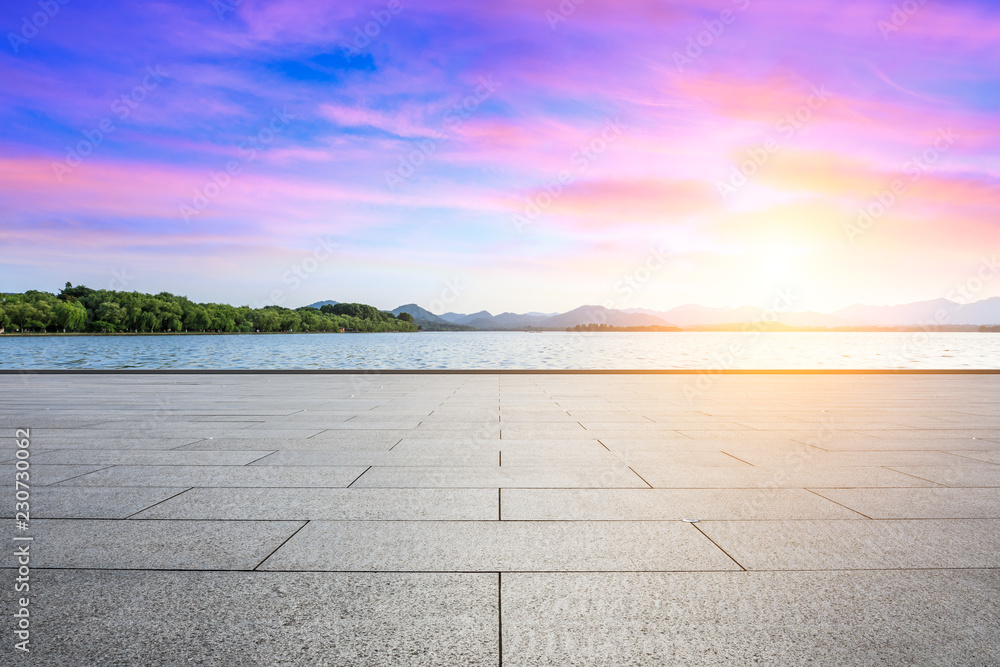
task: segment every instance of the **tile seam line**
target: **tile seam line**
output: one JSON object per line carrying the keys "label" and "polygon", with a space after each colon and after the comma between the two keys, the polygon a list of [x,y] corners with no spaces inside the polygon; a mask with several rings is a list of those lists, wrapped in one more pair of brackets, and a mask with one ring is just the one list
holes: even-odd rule
{"label": "tile seam line", "polygon": [[[1000,463],[988,461],[983,459],[977,459],[973,457],[955,453],[955,451],[947,450],[915,450],[918,451],[935,451],[950,455],[953,455],[964,460],[970,461],[974,461],[978,463],[984,463],[992,465],[1000,465]],[[989,450],[958,450],[961,451],[991,451]],[[960,462],[953,465],[960,465]]]}
{"label": "tile seam line", "polygon": [[[279,450],[273,450],[268,453],[241,466],[240,467],[250,466],[264,459],[277,454]],[[210,463],[206,465],[211,465]],[[170,464],[165,464],[168,465]],[[344,466],[347,467],[349,466]]]}
{"label": "tile seam line", "polygon": [[[351,483],[346,486],[342,488],[351,488],[353,484],[359,480],[364,474],[371,470],[373,466],[368,466],[365,470],[356,477]],[[308,486],[304,488],[309,488]]]}
{"label": "tile seam line", "polygon": [[[127,521],[132,524],[161,522],[212,523],[293,523],[307,521],[322,523],[468,523],[495,523],[499,522],[513,524],[546,523],[576,524],[591,523],[645,523],[649,524],[680,523],[683,519],[669,517],[645,519],[592,519],[588,518],[570,519],[561,518],[551,519],[540,519],[446,518],[438,519],[416,518],[324,518],[315,516],[291,518],[218,518],[199,516],[151,517],[128,517],[124,519],[103,517],[59,516],[35,518],[34,521],[95,522]],[[699,519],[699,523],[774,523],[807,522],[858,522],[862,519],[849,518],[775,519],[709,519]],[[927,521],[1000,521],[1000,516],[994,517],[970,516],[950,517],[929,517],[907,518],[895,517],[870,519],[881,523]]]}
{"label": "tile seam line", "polygon": [[64,369],[56,368],[18,369],[0,368],[0,375],[237,375],[355,375],[359,374],[390,375],[404,374],[421,375],[646,375],[694,375],[707,373],[733,375],[968,375],[1000,375],[1000,368],[978,369],[722,369],[693,368],[673,369],[194,369],[182,368],[118,369],[110,368]]}
{"label": "tile seam line", "polygon": [[[504,486],[498,488],[516,490],[679,490],[703,491],[716,490],[721,491],[754,490],[768,491],[773,490],[804,489],[802,486],[770,487],[763,486],[739,487],[653,487],[643,480],[648,486]],[[861,489],[881,490],[886,489],[928,489],[932,488],[979,489],[994,489],[999,487],[984,486],[954,487],[937,486],[933,487],[923,486],[852,486],[826,487],[813,485],[809,488],[824,490]],[[421,489],[432,490],[492,489],[497,487],[492,484],[472,486],[404,486],[400,485],[349,487],[353,488],[390,490],[396,489],[417,490]],[[344,489],[348,487],[337,485],[288,486],[277,487],[273,486],[243,485],[228,486],[224,485],[196,486],[194,488],[207,489]],[[79,484],[62,486],[62,482],[45,487],[74,488],[151,488],[169,486],[185,486],[185,484],[112,485],[102,484]],[[528,466],[508,466],[508,471],[512,468],[530,470]],[[279,466],[258,466],[265,469],[282,468]]]}
{"label": "tile seam line", "polygon": [[718,549],[723,553],[744,572],[749,571],[741,564],[728,552],[724,549],[713,539],[703,531],[701,529],[696,523],[690,523],[694,528],[707,539]]}
{"label": "tile seam line", "polygon": [[[909,572],[918,571],[965,572],[1000,572],[1000,567],[897,567],[891,568],[770,569],[732,570],[708,569],[674,570],[503,570],[499,572],[517,575],[543,574],[558,575],[599,574],[723,574],[787,573],[791,572],[808,573],[849,572]],[[33,569],[52,571],[144,572],[202,573],[209,572],[217,573],[266,574],[282,573],[287,574],[377,574],[385,575],[406,574],[495,575],[499,570],[327,570],[307,569],[285,570],[260,570],[207,568],[201,569],[169,568],[117,568],[86,566],[82,567],[50,566],[40,566]],[[9,566],[2,566],[0,571],[15,569]]]}
{"label": "tile seam line", "polygon": [[[928,479],[896,469],[890,466],[877,466],[884,469],[901,474],[936,485],[935,487],[924,487],[927,488],[991,488],[989,487],[955,487]],[[909,466],[898,466],[901,467],[911,467]],[[925,467],[923,466],[912,466],[915,467]],[[928,467],[936,467],[934,466],[925,466]]]}
{"label": "tile seam line", "polygon": [[[796,440],[795,438],[790,438],[791,441],[800,444],[822,451],[826,452],[830,452],[830,450],[811,443],[800,440]],[[767,431],[761,431],[766,433]]]}
{"label": "tile seam line", "polygon": [[[41,486],[55,487],[60,485],[65,482],[77,479],[81,477],[113,468],[118,467],[114,464],[109,464],[95,470],[83,473],[49,484]],[[87,464],[74,464],[77,465],[89,465]],[[67,485],[70,486],[82,486],[80,485]],[[81,485],[84,486],[91,486],[89,485]],[[68,465],[74,465],[73,463]],[[100,463],[95,465],[101,465]]]}
{"label": "tile seam line", "polygon": [[[341,518],[336,519],[294,518],[272,519],[156,517],[129,519],[129,524],[182,522],[187,523],[223,523],[227,522],[250,523],[294,523],[298,522],[341,523],[470,523],[497,524],[499,520],[491,518],[459,519],[454,518],[388,519],[361,518],[357,519]],[[575,519],[556,518],[552,519],[502,519],[504,524],[559,523],[567,524],[594,523],[611,524],[634,523],[679,524],[685,521],[681,518],[621,519],[589,518]],[[849,518],[834,518],[760,519],[756,518],[738,519],[701,518],[698,523],[784,523],[859,523],[861,519]],[[917,517],[864,518],[876,523],[923,522],[1000,522],[1000,517]],[[118,522],[126,519],[90,517],[45,517],[32,520],[38,522]]]}
{"label": "tile seam line", "polygon": [[[752,467],[756,467],[755,464],[750,463],[747,461],[729,453],[723,450],[720,450],[723,454],[748,465]],[[725,467],[724,465],[719,467]]]}
{"label": "tile seam line", "polygon": [[502,612],[502,571],[497,571],[497,591],[498,613],[498,659],[500,667],[503,665],[503,645]]}
{"label": "tile seam line", "polygon": [[876,521],[878,520],[846,505],[823,495],[820,493],[809,488],[804,488],[804,490],[826,500],[857,514],[871,521]]}
{"label": "tile seam line", "polygon": [[640,479],[644,483],[650,488],[648,489],[653,489],[652,485],[639,474],[632,466],[628,466],[628,469]]}
{"label": "tile seam line", "polygon": [[[128,515],[119,520],[130,520],[136,515],[151,509],[161,504],[186,493],[196,487],[188,487],[181,491],[150,505]],[[85,487],[89,489],[94,487]],[[156,487],[147,487],[150,488],[158,488]]]}
{"label": "tile seam line", "polygon": [[296,535],[309,524],[310,520],[306,520],[294,531],[263,559],[254,567],[249,571],[260,571],[259,568],[263,565],[278,551],[283,547]]}

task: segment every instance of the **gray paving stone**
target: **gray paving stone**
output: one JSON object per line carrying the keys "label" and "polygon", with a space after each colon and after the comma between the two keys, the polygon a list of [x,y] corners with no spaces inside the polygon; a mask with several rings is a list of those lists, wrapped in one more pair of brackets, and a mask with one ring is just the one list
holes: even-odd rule
{"label": "gray paving stone", "polygon": [[[499,415],[499,422],[504,428],[543,425],[570,425],[579,427],[580,418],[561,411],[512,411],[504,410]],[[613,415],[605,415],[605,419],[617,425],[625,425],[633,423],[642,423],[653,425],[652,421],[627,412],[620,412]],[[584,410],[583,414],[588,418],[593,419],[598,417],[594,414],[587,414]]]}
{"label": "gray paving stone", "polygon": [[702,520],[789,519],[863,519],[860,515],[803,489],[743,489],[737,490],[691,489],[506,489],[501,492],[502,517],[507,520],[678,520],[693,518]]}
{"label": "gray paving stone", "polygon": [[497,489],[366,489],[353,487],[348,489],[316,488],[205,488],[194,489],[136,515],[136,519],[300,520],[492,520],[499,517],[499,500]]}
{"label": "gray paving stone", "polygon": [[387,449],[405,437],[411,437],[413,429],[363,429],[365,430],[346,431],[326,430],[311,438],[306,441],[309,446],[328,446],[332,449],[338,446],[347,449],[376,448],[383,447]]}
{"label": "gray paving stone", "polygon": [[409,437],[426,438],[442,437],[447,438],[454,437],[499,438],[502,424],[494,418],[474,421],[440,417],[436,419],[425,419],[413,429]]}
{"label": "gray paving stone", "polygon": [[695,440],[678,434],[675,438],[663,439],[655,439],[646,437],[623,438],[621,433],[610,437],[601,437],[599,441],[612,451],[621,452],[666,451],[689,452],[751,451],[758,452],[762,451],[772,454],[801,451],[807,449],[816,450],[786,438],[778,438],[766,444],[751,442],[738,443],[731,440],[720,441],[710,440]]}
{"label": "gray paving stone", "polygon": [[953,518],[1000,518],[1000,489],[992,488],[922,488],[898,489],[817,489],[816,493],[874,519],[930,519]]}
{"label": "gray paving stone", "polygon": [[[744,426],[737,428],[727,428],[677,429],[678,433],[693,440],[702,441],[708,440],[717,442],[736,443],[753,442],[770,443],[775,441],[808,439],[815,437],[820,429],[804,424],[797,423],[786,425],[791,428],[759,430]],[[874,438],[864,434],[851,432],[845,433],[832,433],[833,438],[869,440]]]}
{"label": "gray paving stone", "polygon": [[995,464],[1000,464],[1000,450],[950,450],[951,454],[978,461],[983,461]]}
{"label": "gray paving stone", "polygon": [[80,429],[94,426],[98,419],[94,417],[93,413],[88,412],[81,415],[54,415],[49,412],[40,412],[36,410],[22,410],[15,412],[9,402],[5,402],[6,413],[0,416],[0,429],[13,431],[20,428],[49,429]]}
{"label": "gray paving stone", "polygon": [[941,442],[971,440],[989,442],[997,439],[997,432],[993,429],[982,429],[954,428],[943,426],[935,430],[927,428],[922,429],[902,431],[892,430],[872,430],[867,433],[880,440],[904,442],[911,442],[915,440],[932,440]]}
{"label": "gray paving stone", "polygon": [[811,466],[884,466],[902,469],[898,466],[940,466],[974,464],[974,461],[964,460],[953,453],[936,451],[824,451],[814,448],[797,450],[793,456],[787,453],[777,453],[762,449],[745,449],[732,449],[733,454],[756,466],[780,466],[804,462]]}
{"label": "gray paving stone", "polygon": [[85,449],[83,450],[106,448],[121,450],[131,449],[140,450],[168,450],[178,448],[199,441],[201,436],[187,437],[149,437],[145,436],[113,437],[106,437],[96,434],[81,434],[77,432],[74,435],[57,439],[47,439],[41,438],[32,440],[32,451],[49,450]]}
{"label": "gray paving stone", "polygon": [[730,466],[745,467],[747,464],[721,452],[628,451],[624,452],[592,449],[567,451],[563,449],[538,452],[530,448],[508,449],[505,444],[501,444],[502,466],[546,466],[550,467],[563,466],[573,467],[586,466],[672,465],[693,466]]}
{"label": "gray paving stone", "polygon": [[233,451],[254,452],[284,449],[322,449],[324,445],[318,445],[312,440],[304,438],[207,438],[176,447],[170,447],[171,450],[180,452],[213,451],[219,451],[228,452]]}
{"label": "gray paving stone", "polygon": [[421,439],[405,438],[392,448],[392,452],[421,454],[426,453],[450,453],[480,451],[491,452],[505,450],[509,452],[518,451],[537,455],[554,454],[573,454],[578,453],[599,455],[608,451],[597,439],[577,439],[563,440],[541,439],[532,440],[456,438]]}
{"label": "gray paving stone", "polygon": [[1000,663],[1000,630],[994,621],[1000,614],[1000,573],[994,570],[956,571],[794,572],[562,574],[514,573],[501,575],[504,664],[515,665],[771,665],[980,665]]}
{"label": "gray paving stone", "polygon": [[277,420],[270,420],[235,430],[231,430],[221,434],[216,434],[215,437],[280,438],[296,439],[312,437],[340,424],[351,417],[347,416],[325,420],[318,420],[311,418],[300,420],[293,417],[283,417]]}
{"label": "gray paving stone", "polygon": [[33,568],[85,568],[126,569],[251,570],[260,563],[303,525],[303,521],[170,521],[42,519],[31,521],[31,535],[35,538],[31,561]]}
{"label": "gray paving stone", "polygon": [[402,488],[413,487],[436,488],[555,488],[566,487],[589,488],[647,488],[647,484],[626,466],[584,467],[549,467],[503,466],[479,468],[469,466],[455,467],[411,467],[373,467],[359,477],[353,486],[359,488]]}
{"label": "gray paving stone", "polygon": [[939,451],[962,450],[987,444],[984,440],[972,440],[971,438],[942,436],[934,437],[923,437],[918,430],[911,435],[904,437],[884,437],[863,442],[851,442],[823,443],[823,447],[832,450],[846,451],[859,450],[885,451],[904,450],[930,450]]}
{"label": "gray paving stone", "polygon": [[346,421],[359,418],[366,413],[357,411],[349,412],[322,412],[314,410],[310,410],[289,415],[269,417],[246,423],[245,428],[257,430],[285,430],[290,428],[298,430],[324,430]]}
{"label": "gray paving stone", "polygon": [[423,467],[446,466],[468,466],[485,467],[499,464],[499,450],[486,449],[473,451],[459,451],[413,453],[409,450],[394,449],[390,451],[353,451],[349,450],[331,451],[305,451],[293,450],[279,451],[258,460],[250,465],[277,466],[413,466]]}
{"label": "gray paving stone", "polygon": [[853,569],[962,568],[1000,568],[1000,521],[989,519],[950,519],[946,520],[839,521],[728,521],[698,523],[699,528],[747,570],[830,570]]}
{"label": "gray paving stone", "polygon": [[[826,430],[841,431],[874,432],[897,432],[902,436],[909,432],[926,428],[923,426],[917,426],[907,423],[905,419],[900,419],[881,421],[862,421],[840,422],[835,418],[828,420],[816,420],[814,423]],[[781,428],[781,423],[777,422],[771,425],[774,428]]]}
{"label": "gray paving stone", "polygon": [[248,427],[235,430],[231,429],[214,434],[216,438],[262,439],[277,439],[281,438],[294,439],[307,439],[325,432],[324,428],[296,428],[279,426],[270,428],[256,427]]}
{"label": "gray paving stone", "polygon": [[[501,422],[512,423],[546,423],[550,422],[563,423],[575,423],[579,422],[579,417],[558,408],[544,409],[515,408],[509,406],[506,400],[498,413]],[[593,414],[588,411],[582,411],[582,414]],[[630,414],[624,412],[620,414]]]}
{"label": "gray paving stone", "polygon": [[[867,519],[849,506],[872,516],[995,516],[995,468],[1000,470],[1000,375],[754,375],[717,377],[692,401],[685,394],[697,375],[149,375],[0,376],[0,424],[33,426],[32,499],[36,518],[56,506],[114,517],[193,484],[231,484],[191,489],[123,521],[37,521],[39,562],[45,552],[77,564],[110,562],[118,550],[136,567],[240,567],[265,556],[306,519],[313,521],[276,553],[297,568],[481,568],[487,582],[521,567],[543,577],[502,602],[507,664],[859,664],[993,664],[995,656],[997,519]],[[244,588],[226,582],[194,601],[176,593],[177,607],[155,590],[128,589],[115,601],[128,611],[109,626],[120,629],[135,615],[137,630],[115,634],[96,622],[103,612],[66,614],[36,627],[90,638],[83,626],[100,628],[108,654],[64,653],[51,664],[144,664],[129,647],[152,646],[169,662],[318,663],[351,664],[438,662],[443,664],[496,663],[495,653],[437,653],[435,647],[463,641],[462,617],[449,616],[416,651],[378,633],[392,624],[361,604],[357,618],[374,618],[354,634],[331,635],[356,653],[322,653],[307,642],[349,622],[344,601],[313,604],[302,586],[283,599],[306,610],[304,631],[282,625],[290,640],[240,641],[261,636],[257,613],[280,595],[244,598]],[[634,570],[667,567],[677,569],[731,568],[735,572],[674,575],[599,573],[585,596],[552,588],[544,577],[571,577],[558,571],[597,567]],[[599,480],[624,473],[628,464],[659,488],[604,489]],[[433,481],[430,488],[364,488],[385,467],[400,479]],[[379,598],[377,604],[396,615],[406,637],[418,636],[420,615]],[[140,609],[193,610],[182,634],[165,627],[182,621],[140,616]],[[521,622],[522,600],[548,601],[555,590],[555,609]],[[282,530],[263,539],[240,526],[281,518]],[[557,477],[568,489],[502,488],[509,481],[550,482]],[[489,590],[491,647],[498,645],[497,587]],[[722,548],[751,568],[794,568],[773,572],[740,572]],[[393,598],[419,593],[419,585],[404,577]],[[362,599],[380,573],[342,597]],[[363,473],[349,489],[333,468]],[[162,648],[190,646],[200,641],[200,658]],[[991,568],[979,570],[865,570],[865,568]],[[12,438],[1,438],[0,462],[12,453]],[[292,651],[278,658],[267,642]],[[174,576],[148,569],[137,577]],[[531,644],[522,644],[526,628],[535,631]],[[645,577],[675,577],[644,586]],[[694,527],[677,518],[700,518]]]}
{"label": "gray paving stone", "polygon": [[[43,486],[56,484],[65,480],[99,470],[107,467],[102,465],[49,465],[31,462],[28,471],[28,483],[33,486]],[[0,465],[0,479],[8,480],[9,487],[13,488],[15,480],[15,475],[18,471],[15,464]]]}
{"label": "gray paving stone", "polygon": [[879,444],[880,440],[873,436],[858,432],[828,432],[818,428],[784,431],[776,430],[760,431],[750,430],[737,432],[729,431],[713,431],[681,430],[679,433],[694,440],[711,443],[721,448],[746,445],[764,445],[768,446],[786,444],[792,441],[799,443],[817,442],[822,438],[822,447],[826,449],[844,448],[861,449],[881,449],[885,443]]}
{"label": "gray paving stone", "polygon": [[501,438],[512,440],[544,440],[549,439],[572,440],[592,440],[600,437],[596,432],[586,430],[578,424],[537,424],[533,425],[505,426],[501,429]]}
{"label": "gray paving stone", "polygon": [[189,413],[183,416],[183,420],[189,423],[198,423],[219,424],[223,423],[232,424],[241,424],[250,425],[274,420],[285,419],[288,417],[271,416],[262,414],[226,415],[217,414],[215,415],[209,415]]}
{"label": "gray paving stone", "polygon": [[813,467],[797,466],[766,468],[762,467],[734,467],[708,466],[696,467],[636,465],[633,470],[654,488],[828,488],[851,487],[921,487],[936,486],[933,482],[926,481],[885,468],[875,467]]}
{"label": "gray paving stone", "polygon": [[366,470],[362,467],[310,467],[224,466],[114,466],[62,482],[63,486],[139,487],[146,486],[224,487],[346,487]]}
{"label": "gray paving stone", "polygon": [[39,453],[35,459],[36,463],[51,464],[131,465],[246,465],[271,453],[270,451],[171,451],[153,450],[76,449]]}
{"label": "gray paving stone", "polygon": [[391,571],[632,571],[731,570],[739,567],[692,526],[678,522],[526,522],[504,521],[478,522],[327,522],[313,521],[278,550],[260,569],[266,570]]}
{"label": "gray paving stone", "polygon": [[270,438],[252,439],[228,438],[208,439],[174,448],[178,451],[251,451],[274,450],[325,451],[350,450],[361,450],[384,451],[390,449],[407,431],[402,431],[396,436],[387,435],[383,432],[373,438],[369,432],[352,432],[341,438],[302,438],[292,439]]}
{"label": "gray paving stone", "polygon": [[499,661],[497,574],[380,574],[232,572],[118,572],[75,570],[32,572],[38,583],[32,614],[38,620],[33,632],[31,664],[93,665],[184,664],[247,665],[496,665]]}
{"label": "gray paving stone", "polygon": [[[17,460],[17,449],[16,440],[12,437],[4,437],[0,439],[0,465],[7,464],[14,464]],[[32,456],[46,452],[58,450],[58,446],[32,442],[30,446],[30,455]]]}
{"label": "gray paving stone", "polygon": [[[972,465],[949,466],[921,466],[917,467],[903,466],[894,466],[893,469],[911,475],[951,487],[1000,487],[1000,466],[989,464],[976,465],[973,461],[966,461]],[[999,497],[1000,492],[995,492]]]}
{"label": "gray paving stone", "polygon": [[617,424],[609,423],[601,424],[593,421],[581,420],[582,424],[589,430],[624,430],[628,431],[633,430],[646,431],[653,433],[670,431],[681,432],[693,431],[706,432],[724,432],[733,436],[740,432],[752,432],[756,430],[749,426],[731,421],[711,420],[697,421],[669,418],[657,420],[647,424],[635,424],[632,430],[627,424]]}
{"label": "gray paving stone", "polygon": [[[54,486],[36,489],[30,496],[30,516],[36,519],[62,518],[105,519],[122,519],[184,491],[187,487],[108,488],[104,487],[65,487]],[[12,502],[9,507],[3,510],[5,516],[14,517],[14,506]]]}
{"label": "gray paving stone", "polygon": [[434,440],[458,438],[468,440],[498,440],[501,436],[502,429],[493,425],[480,427],[468,428],[436,428],[430,427],[418,428],[404,432],[407,439],[429,439]]}
{"label": "gray paving stone", "polygon": [[420,419],[397,420],[383,417],[379,419],[354,419],[330,424],[324,427],[320,434],[328,435],[332,433],[344,431],[371,430],[377,431],[384,430],[411,430],[417,428],[420,423]]}
{"label": "gray paving stone", "polygon": [[80,439],[90,440],[101,439],[108,441],[146,439],[150,440],[171,439],[194,439],[214,435],[220,435],[233,430],[234,425],[228,424],[221,428],[213,428],[206,425],[183,422],[172,422],[158,418],[150,418],[149,425],[133,428],[109,428],[98,425],[86,427],[55,429],[33,429],[33,438],[53,442],[74,441]]}

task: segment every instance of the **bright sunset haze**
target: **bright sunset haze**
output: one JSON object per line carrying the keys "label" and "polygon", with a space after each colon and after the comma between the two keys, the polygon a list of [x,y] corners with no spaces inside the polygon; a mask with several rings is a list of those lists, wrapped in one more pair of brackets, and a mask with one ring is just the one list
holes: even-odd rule
{"label": "bright sunset haze", "polygon": [[[58,290],[66,280],[93,287],[184,294],[199,301],[299,306],[323,299],[365,302],[387,309],[410,302],[427,306],[449,293],[448,311],[562,311],[592,303],[663,309],[694,301],[709,306],[769,305],[779,289],[794,289],[797,309],[829,311],[856,303],[901,303],[946,296],[994,257],[998,242],[1000,8],[989,2],[800,2],[769,0],[650,2],[594,0],[474,2],[267,2],[231,0],[147,3],[16,0],[5,5],[0,70],[0,239],[3,291]],[[1000,295],[1000,280],[987,280],[975,300]],[[618,290],[626,276],[638,279],[638,290]]]}

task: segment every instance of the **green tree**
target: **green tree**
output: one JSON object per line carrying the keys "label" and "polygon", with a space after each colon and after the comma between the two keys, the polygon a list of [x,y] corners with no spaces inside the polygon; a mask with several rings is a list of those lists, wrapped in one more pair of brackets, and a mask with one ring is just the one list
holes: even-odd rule
{"label": "green tree", "polygon": [[88,312],[84,306],[78,302],[58,301],[55,307],[55,325],[66,331],[80,331],[85,328],[88,317]]}
{"label": "green tree", "polygon": [[387,320],[391,316],[367,304],[351,303],[338,303],[333,306],[334,314],[340,314],[347,315],[361,319],[370,320],[374,322]]}
{"label": "green tree", "polygon": [[326,304],[319,310],[309,307],[293,310],[279,306],[267,306],[256,309],[246,306],[234,307],[227,304],[199,304],[165,291],[155,295],[142,293],[92,289],[67,282],[58,295],[34,290],[4,297],[0,302],[0,327],[23,331],[65,330],[160,332],[187,329],[197,331],[338,331],[342,328],[354,331],[378,332],[389,331],[416,331],[411,315],[402,312],[398,318],[367,304]]}
{"label": "green tree", "polygon": [[81,286],[73,287],[71,283],[67,282],[64,287],[59,296],[61,297],[65,296],[80,299],[93,293],[95,291],[82,285]]}
{"label": "green tree", "polygon": [[6,311],[13,325],[20,331],[29,331],[46,328],[47,322],[43,318],[43,314],[30,303],[21,301],[8,304]]}
{"label": "green tree", "polygon": [[192,308],[185,313],[183,323],[185,329],[192,330],[202,331],[208,328],[211,320],[206,308],[202,306],[197,306]]}
{"label": "green tree", "polygon": [[109,323],[113,325],[118,325],[124,319],[126,312],[119,304],[111,301],[103,301],[94,314],[96,319]]}

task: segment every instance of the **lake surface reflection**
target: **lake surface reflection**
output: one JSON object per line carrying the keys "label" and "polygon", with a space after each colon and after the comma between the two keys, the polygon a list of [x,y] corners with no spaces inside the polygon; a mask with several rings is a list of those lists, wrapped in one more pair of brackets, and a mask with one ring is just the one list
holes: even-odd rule
{"label": "lake surface reflection", "polygon": [[984,333],[800,333],[693,332],[669,333],[475,332],[424,332],[413,334],[287,334],[0,337],[0,369],[556,369],[884,369],[888,368],[939,369],[1000,369],[1000,335]]}

